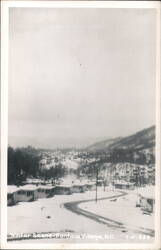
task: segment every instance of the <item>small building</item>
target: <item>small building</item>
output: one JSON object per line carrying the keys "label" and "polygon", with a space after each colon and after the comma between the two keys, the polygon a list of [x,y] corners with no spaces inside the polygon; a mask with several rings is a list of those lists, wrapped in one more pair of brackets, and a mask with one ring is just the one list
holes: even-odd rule
{"label": "small building", "polygon": [[10,206],[15,205],[18,201],[16,198],[16,193],[19,189],[20,188],[14,185],[10,185],[8,186],[7,195],[7,205]]}
{"label": "small building", "polygon": [[73,192],[77,193],[81,193],[87,191],[87,187],[85,183],[83,183],[78,180],[74,182],[73,187]]}
{"label": "small building", "polygon": [[42,198],[47,198],[55,196],[54,195],[54,191],[55,187],[53,186],[46,186],[42,185],[44,186],[38,186],[36,192],[36,198],[39,198],[37,199]]}
{"label": "small building", "polygon": [[54,189],[54,194],[57,195],[69,195],[73,193],[73,189],[72,185],[63,184],[61,185],[56,185]]}
{"label": "small building", "polygon": [[87,190],[91,191],[96,190],[96,183],[94,182],[88,182],[84,185],[86,185]]}
{"label": "small building", "polygon": [[24,202],[33,201],[37,199],[37,186],[33,185],[27,185],[19,187],[19,189],[20,190],[16,191],[14,195],[17,202]]}
{"label": "small building", "polygon": [[98,179],[97,182],[97,186],[103,186],[104,184],[104,183],[103,179]]}
{"label": "small building", "polygon": [[15,205],[14,199],[14,195],[13,194],[15,193],[7,193],[7,205],[10,206]]}
{"label": "small building", "polygon": [[135,186],[134,187],[134,183],[130,182],[129,182],[118,181],[114,182],[114,185],[116,189],[123,189],[134,190]]}
{"label": "small building", "polygon": [[[141,188],[138,193],[139,201],[139,206],[143,212],[152,213],[154,212],[155,204],[155,200],[154,193],[155,195],[154,188],[155,187],[151,186],[149,187]],[[138,206],[138,202],[136,205]]]}

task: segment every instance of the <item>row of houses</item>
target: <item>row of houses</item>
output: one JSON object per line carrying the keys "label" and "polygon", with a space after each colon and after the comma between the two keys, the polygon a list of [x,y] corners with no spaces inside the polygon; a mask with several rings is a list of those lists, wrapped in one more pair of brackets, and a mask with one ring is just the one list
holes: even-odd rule
{"label": "row of houses", "polygon": [[117,164],[109,163],[105,163],[99,173],[100,175],[104,176],[105,179],[106,177],[107,182],[110,183],[113,181],[118,180],[122,180],[127,182],[131,182],[138,186],[142,186],[148,184],[155,184],[155,166],[154,164],[142,165],[131,163],[125,162],[123,163],[115,163]]}
{"label": "row of houses", "polygon": [[78,193],[88,191],[95,190],[96,186],[95,182],[82,183],[80,182],[76,182],[72,184],[64,184],[55,186],[49,185],[26,185],[18,187],[16,186],[8,186],[7,198],[7,202],[8,206],[11,206],[16,204],[19,202],[30,202],[36,200],[40,198],[47,198],[52,197],[55,195],[69,195],[73,193]]}

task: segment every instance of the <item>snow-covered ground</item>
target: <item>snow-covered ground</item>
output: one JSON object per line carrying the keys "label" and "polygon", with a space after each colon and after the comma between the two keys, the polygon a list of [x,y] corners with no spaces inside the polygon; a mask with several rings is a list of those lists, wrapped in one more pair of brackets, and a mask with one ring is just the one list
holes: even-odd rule
{"label": "snow-covered ground", "polygon": [[[129,231],[128,234],[120,229],[111,228],[80,215],[73,213],[65,208],[64,209],[63,203],[74,201],[94,199],[95,197],[95,191],[88,191],[88,192],[69,195],[57,195],[51,198],[46,199],[46,198],[31,202],[22,202],[15,206],[8,207],[8,234],[18,238],[21,235],[25,233],[58,233],[69,233],[76,236],[68,239],[68,242],[76,243],[82,242],[102,242],[106,243],[113,242],[121,242],[128,241],[131,236],[132,241],[145,243],[142,237]],[[125,222],[129,222],[129,218],[137,214],[138,215],[142,216],[142,226],[148,227],[152,226],[153,217],[148,216],[146,215],[141,215],[138,208],[131,208],[135,202],[130,195],[125,199],[132,199],[128,201],[118,197],[118,201],[114,202],[106,201],[100,201],[96,204],[94,201],[80,204],[83,209],[92,211],[98,214],[102,214],[106,217],[120,220],[121,215]],[[67,239],[48,238],[50,239],[44,239],[34,240],[30,239],[26,240],[16,241],[16,243],[30,243],[28,242],[36,243],[40,242],[49,243],[67,242],[67,241]],[[117,191],[107,190],[104,192],[102,186],[98,190],[98,198],[99,198],[121,194]],[[10,243],[15,243],[15,240]],[[80,234],[82,235],[80,240]]]}
{"label": "snow-covered ground", "polygon": [[79,207],[87,211],[93,212],[94,213],[120,222],[128,226],[128,228],[146,228],[152,230],[154,230],[154,213],[150,215],[146,214],[145,214],[141,211],[140,207],[136,207],[136,202],[138,198],[137,192],[138,193],[139,193],[139,189],[136,193],[136,191],[128,191],[128,195],[124,197],[121,197],[117,198],[114,202],[112,199],[106,200],[101,200],[97,202],[97,204],[93,202],[83,203],[80,204]]}
{"label": "snow-covered ground", "polygon": [[66,160],[62,161],[62,163],[65,167],[75,169],[77,169],[79,165],[76,161],[68,159],[64,159]]}
{"label": "snow-covered ground", "polygon": [[[34,232],[46,232],[53,231],[68,230],[81,231],[83,232],[88,230],[88,225],[86,225],[86,219],[84,223],[82,216],[78,216],[68,211],[63,207],[63,203],[73,201],[89,199],[95,199],[95,191],[90,191],[85,193],[80,193],[69,195],[56,195],[51,198],[46,198],[31,202],[20,202],[17,206],[8,207],[8,233]],[[99,191],[99,197],[104,197],[108,196],[115,194],[111,191],[107,193],[108,192]],[[89,228],[89,232],[94,229],[95,232],[95,228]],[[74,219],[75,215],[77,217],[76,222]],[[52,217],[49,219],[45,218],[48,216]],[[81,221],[81,223],[78,222],[79,218]]]}

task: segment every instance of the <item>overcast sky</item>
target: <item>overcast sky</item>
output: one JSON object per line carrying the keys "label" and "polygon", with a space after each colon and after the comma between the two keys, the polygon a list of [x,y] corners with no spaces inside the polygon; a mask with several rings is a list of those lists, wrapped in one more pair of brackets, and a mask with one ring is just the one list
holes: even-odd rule
{"label": "overcast sky", "polygon": [[15,145],[24,144],[32,144],[36,146],[44,146],[53,147],[63,145],[67,146],[70,140],[70,146],[75,144],[82,145],[101,139],[127,135],[155,124],[155,25],[156,19],[155,10],[141,9],[70,9],[10,8],[9,53],[9,143]]}

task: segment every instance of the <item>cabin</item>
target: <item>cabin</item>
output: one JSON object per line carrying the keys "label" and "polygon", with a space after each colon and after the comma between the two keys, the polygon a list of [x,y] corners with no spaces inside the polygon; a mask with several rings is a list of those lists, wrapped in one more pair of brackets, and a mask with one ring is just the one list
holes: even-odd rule
{"label": "cabin", "polygon": [[87,191],[87,187],[86,184],[79,181],[75,181],[73,185],[73,192],[77,193],[81,193]]}
{"label": "cabin", "polygon": [[37,199],[37,187],[34,185],[24,185],[26,186],[21,186],[17,192],[15,192],[15,198],[17,202],[24,202],[33,201]]}
{"label": "cabin", "polygon": [[25,185],[23,186],[18,187],[16,186],[8,186],[7,199],[7,205],[10,206],[14,205],[19,202],[27,202],[36,200],[40,198],[48,198],[53,196],[54,194],[55,187],[54,186],[50,186],[44,185],[46,186],[40,185],[42,186],[30,185]]}
{"label": "cabin", "polygon": [[53,186],[38,186],[36,192],[37,190],[36,195],[37,199],[42,198],[47,198],[55,196],[54,195],[54,191],[55,187]]}
{"label": "cabin", "polygon": [[98,179],[97,182],[97,186],[103,186],[104,184],[102,179]]}
{"label": "cabin", "polygon": [[7,193],[7,205],[10,206],[15,205],[14,198],[14,193]]}
{"label": "cabin", "polygon": [[89,182],[85,184],[85,185],[87,189],[87,190],[91,191],[96,190],[96,183],[94,182]]}
{"label": "cabin", "polygon": [[114,182],[114,185],[116,189],[123,189],[134,190],[135,187],[134,184],[135,183],[129,182],[115,181],[117,182]]}
{"label": "cabin", "polygon": [[154,213],[155,208],[155,204],[154,189],[151,185],[151,187],[141,188],[138,193],[139,201],[139,203],[137,202],[136,206],[139,206],[144,213]]}
{"label": "cabin", "polygon": [[69,195],[73,193],[73,190],[72,185],[63,184],[61,185],[56,185],[54,189],[54,194],[57,195]]}
{"label": "cabin", "polygon": [[8,206],[12,206],[16,204],[18,201],[16,198],[16,193],[19,189],[19,187],[13,185],[9,185],[8,187],[7,194],[7,204]]}

